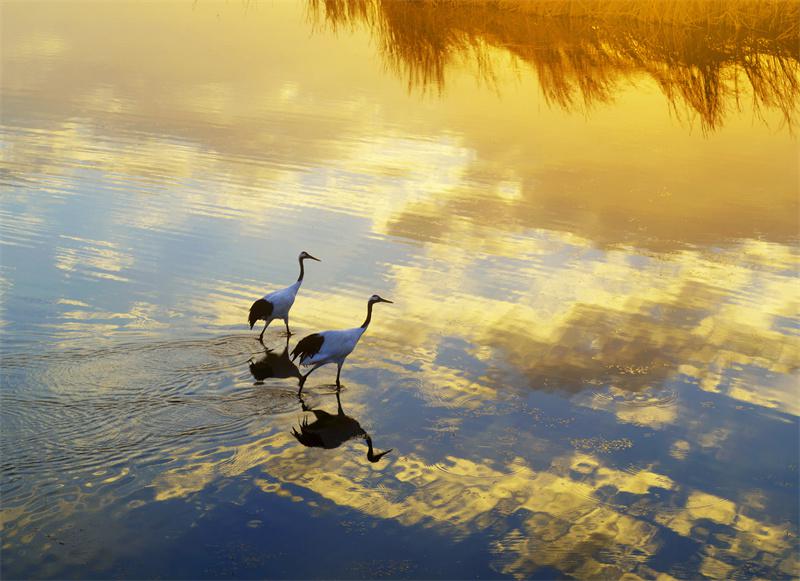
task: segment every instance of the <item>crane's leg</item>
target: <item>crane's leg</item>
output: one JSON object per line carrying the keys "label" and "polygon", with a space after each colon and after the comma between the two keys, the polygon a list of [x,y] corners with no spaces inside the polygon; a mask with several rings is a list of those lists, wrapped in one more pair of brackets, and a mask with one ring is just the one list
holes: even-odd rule
{"label": "crane's leg", "polygon": [[265,325],[261,332],[260,336],[259,337],[259,341],[263,343],[263,336],[270,322],[268,319],[265,323]]}
{"label": "crane's leg", "polygon": [[313,408],[308,407],[303,399],[302,395],[298,392],[298,399],[300,400],[301,404],[301,409],[304,411],[309,411]]}
{"label": "crane's leg", "polygon": [[287,335],[287,339],[292,334],[289,328],[288,315],[284,320],[286,328]]}
{"label": "crane's leg", "polygon": [[298,394],[299,396],[302,392],[303,388],[307,378],[313,371],[317,369],[317,367],[313,367],[311,370],[304,375],[301,374],[301,375],[299,379],[299,389]]}
{"label": "crane's leg", "polygon": [[340,380],[340,376],[342,365],[342,363],[339,363],[337,369],[337,375],[336,380],[337,392],[341,387]]}

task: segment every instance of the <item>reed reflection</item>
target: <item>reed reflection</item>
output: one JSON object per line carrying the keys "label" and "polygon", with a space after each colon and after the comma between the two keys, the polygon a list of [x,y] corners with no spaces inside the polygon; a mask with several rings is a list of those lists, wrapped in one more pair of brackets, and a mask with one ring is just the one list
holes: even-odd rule
{"label": "reed reflection", "polygon": [[741,108],[741,99],[749,94],[756,115],[764,108],[778,109],[789,126],[793,125],[800,95],[800,62],[796,51],[800,5],[791,1],[689,3],[672,0],[648,2],[579,2],[575,0],[532,2],[409,3],[386,0],[308,0],[312,17],[335,28],[360,22],[367,24],[379,39],[383,55],[390,68],[407,79],[409,88],[443,90],[448,68],[463,60],[473,60],[482,79],[492,84],[496,81],[488,48],[501,48],[535,71],[543,94],[550,103],[569,109],[613,101],[617,88],[643,74],[657,82],[674,111],[697,113],[705,130],[720,128],[729,109]]}
{"label": "reed reflection", "polygon": [[336,392],[337,406],[336,416],[323,410],[310,408],[305,402],[301,395],[299,397],[303,411],[314,413],[315,421],[309,424],[306,417],[301,423],[299,433],[293,426],[292,434],[302,445],[309,447],[317,447],[327,449],[333,449],[338,447],[343,443],[352,439],[364,439],[368,447],[366,456],[369,462],[376,463],[384,456],[390,453],[392,448],[383,452],[375,453],[370,435],[362,428],[357,420],[345,414],[341,403],[339,389]]}

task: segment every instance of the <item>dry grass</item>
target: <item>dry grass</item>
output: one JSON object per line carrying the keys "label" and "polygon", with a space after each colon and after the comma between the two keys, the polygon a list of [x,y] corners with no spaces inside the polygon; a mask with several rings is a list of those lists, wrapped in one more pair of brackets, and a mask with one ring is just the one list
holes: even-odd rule
{"label": "dry grass", "polygon": [[779,109],[790,128],[794,123],[800,95],[800,63],[797,49],[800,41],[800,2],[785,0],[618,0],[610,2],[599,0],[444,0],[421,2],[381,0],[308,0],[313,18],[335,28],[367,24],[379,39],[387,64],[406,78],[410,88],[443,88],[448,65],[466,58],[476,63],[482,77],[492,82],[493,76],[486,49],[490,45],[508,50],[536,71],[543,94],[551,102],[566,108],[585,107],[612,99],[617,85],[634,74],[644,73],[656,80],[676,112],[696,113],[707,131],[721,125],[729,108],[739,108],[748,94],[757,114],[764,108]]}

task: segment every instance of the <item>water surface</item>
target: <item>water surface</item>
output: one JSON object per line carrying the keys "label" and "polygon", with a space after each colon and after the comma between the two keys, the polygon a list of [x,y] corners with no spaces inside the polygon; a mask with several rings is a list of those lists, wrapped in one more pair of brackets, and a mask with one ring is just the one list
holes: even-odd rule
{"label": "water surface", "polygon": [[[4,3],[2,10],[2,239],[0,269],[2,341],[2,560],[4,577],[563,578],[798,577],[798,174],[795,118],[800,84],[793,28],[730,31],[722,22],[701,30],[523,15],[474,5],[469,11],[385,3]],[[315,255],[293,310],[290,346],[310,331],[358,326],[373,292],[396,302],[376,307],[371,328],[343,370],[342,408],[387,456],[373,464],[360,437],[330,449],[303,446],[291,433],[321,410],[337,414],[333,368],[312,374],[299,401],[281,324],[267,330],[263,347],[245,323],[252,300],[294,281],[301,250]]]}

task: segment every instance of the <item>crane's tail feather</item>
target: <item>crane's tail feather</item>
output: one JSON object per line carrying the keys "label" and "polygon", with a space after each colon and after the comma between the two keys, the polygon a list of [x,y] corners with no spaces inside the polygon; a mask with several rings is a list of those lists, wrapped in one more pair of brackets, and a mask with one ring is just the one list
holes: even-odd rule
{"label": "crane's tail feather", "polygon": [[324,342],[324,336],[318,333],[314,333],[300,340],[291,353],[293,362],[299,355],[301,365],[306,365],[305,361],[318,354]]}
{"label": "crane's tail feather", "polygon": [[250,309],[248,321],[250,325],[250,329],[252,329],[258,320],[268,320],[273,310],[273,304],[264,299],[259,299],[253,303]]}
{"label": "crane's tail feather", "polygon": [[300,424],[300,433],[293,426],[292,430],[292,434],[302,445],[309,447],[325,447],[323,440],[319,434],[309,430],[307,420]]}

